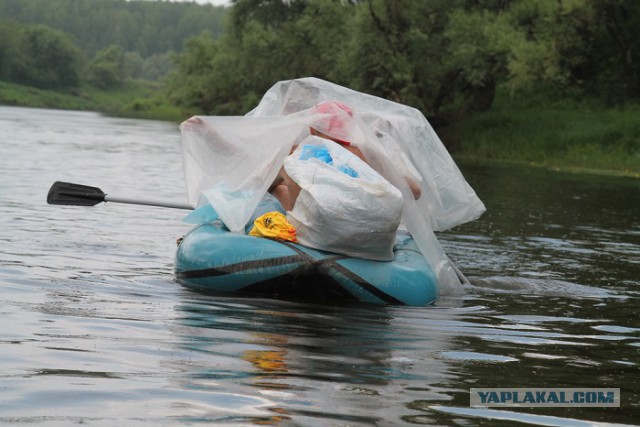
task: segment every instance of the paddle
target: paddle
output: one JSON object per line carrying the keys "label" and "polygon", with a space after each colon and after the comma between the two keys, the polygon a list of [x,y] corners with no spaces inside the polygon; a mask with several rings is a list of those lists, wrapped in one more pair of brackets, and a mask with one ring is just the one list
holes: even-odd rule
{"label": "paddle", "polygon": [[184,204],[158,201],[132,199],[109,196],[99,188],[77,184],[57,181],[52,185],[47,196],[47,204],[59,205],[92,206],[102,202],[110,202],[141,205],[193,210],[192,206]]}
{"label": "paddle", "polygon": [[[92,206],[102,202],[110,202],[162,207],[190,210],[195,210],[191,205],[166,202],[143,200],[138,200],[109,196],[99,188],[77,184],[57,181],[52,185],[47,196],[47,200],[48,204],[59,205]],[[469,284],[470,282],[451,260],[450,261],[455,273],[463,284]]]}

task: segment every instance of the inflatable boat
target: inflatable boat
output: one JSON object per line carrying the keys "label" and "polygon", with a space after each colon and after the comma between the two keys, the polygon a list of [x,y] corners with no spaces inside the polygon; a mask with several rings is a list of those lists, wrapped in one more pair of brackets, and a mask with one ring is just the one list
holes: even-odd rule
{"label": "inflatable boat", "polygon": [[357,301],[378,304],[397,304],[417,306],[432,303],[438,296],[437,279],[409,234],[400,230],[396,237],[393,260],[384,262],[353,258],[309,248],[294,243],[228,232],[220,222],[200,225],[192,230],[184,237],[177,250],[175,264],[176,281],[189,288],[209,293],[224,294],[241,294],[281,298],[341,302]]}

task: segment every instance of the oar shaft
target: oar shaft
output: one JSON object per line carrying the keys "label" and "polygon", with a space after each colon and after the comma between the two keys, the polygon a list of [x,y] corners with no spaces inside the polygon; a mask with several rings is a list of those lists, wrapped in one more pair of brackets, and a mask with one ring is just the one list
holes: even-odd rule
{"label": "oar shaft", "polygon": [[194,209],[191,205],[176,203],[160,201],[144,200],[111,196],[109,195],[104,195],[104,202],[109,202],[129,204],[162,207],[181,209],[190,210]]}

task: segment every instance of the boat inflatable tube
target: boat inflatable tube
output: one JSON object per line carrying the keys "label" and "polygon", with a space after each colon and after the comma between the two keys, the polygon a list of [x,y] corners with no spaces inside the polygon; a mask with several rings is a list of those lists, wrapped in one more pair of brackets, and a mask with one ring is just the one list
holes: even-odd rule
{"label": "boat inflatable tube", "polygon": [[357,301],[378,304],[395,304],[420,306],[432,303],[439,296],[436,276],[408,232],[397,232],[392,261],[377,261],[354,258],[305,247],[298,244],[229,232],[221,221],[196,226],[184,237],[177,250],[175,264],[176,280],[186,287],[207,293],[256,295],[270,297],[341,302]]}

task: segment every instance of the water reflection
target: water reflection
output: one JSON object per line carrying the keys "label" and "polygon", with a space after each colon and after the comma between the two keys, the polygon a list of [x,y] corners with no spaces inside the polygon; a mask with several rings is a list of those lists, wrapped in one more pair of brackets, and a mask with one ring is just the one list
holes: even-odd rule
{"label": "water reflection", "polygon": [[[373,312],[369,307],[334,308],[312,305],[260,300],[214,302],[206,297],[201,301],[180,306],[180,322],[171,329],[181,336],[181,341],[191,350],[232,361],[235,366],[233,379],[236,387],[249,388],[273,401],[272,412],[276,413],[270,421],[303,417],[372,423],[380,419],[363,408],[357,409],[345,405],[344,396],[380,396],[379,387],[383,388],[401,374],[392,368],[388,323],[390,319],[383,308]],[[227,371],[201,365],[191,377],[199,384],[203,378],[219,377],[229,379]],[[320,412],[317,403],[319,399],[325,401]],[[323,408],[332,408],[330,414]]]}
{"label": "water reflection", "polygon": [[[0,280],[2,296],[0,304],[0,424],[188,425],[192,424],[275,425],[570,425],[637,424],[640,418],[638,286],[640,185],[634,180],[553,173],[498,165],[462,164],[463,172],[490,209],[481,220],[440,235],[448,253],[471,279],[466,295],[440,299],[433,307],[372,307],[361,305],[334,306],[287,301],[202,295],[182,288],[172,280],[175,239],[187,230],[178,211],[109,204],[92,208],[46,206],[44,201],[49,184],[59,179],[99,186],[111,194],[183,200],[178,128],[171,124],[107,118],[94,114],[0,107]],[[621,387],[622,408],[482,410],[468,407],[470,387],[547,387]]]}
{"label": "water reflection", "polygon": [[[507,165],[471,163],[464,166],[465,173],[473,182],[474,187],[487,206],[487,213],[478,221],[464,225],[442,235],[445,248],[469,276],[479,276],[481,280],[471,282],[488,290],[496,288],[529,293],[548,293],[555,287],[560,293],[589,294],[605,298],[619,289],[624,295],[633,290],[630,285],[637,285],[638,276],[634,268],[620,268],[639,264],[640,256],[640,179],[620,178],[551,172],[540,168],[516,168]],[[492,282],[485,283],[488,276]]]}

